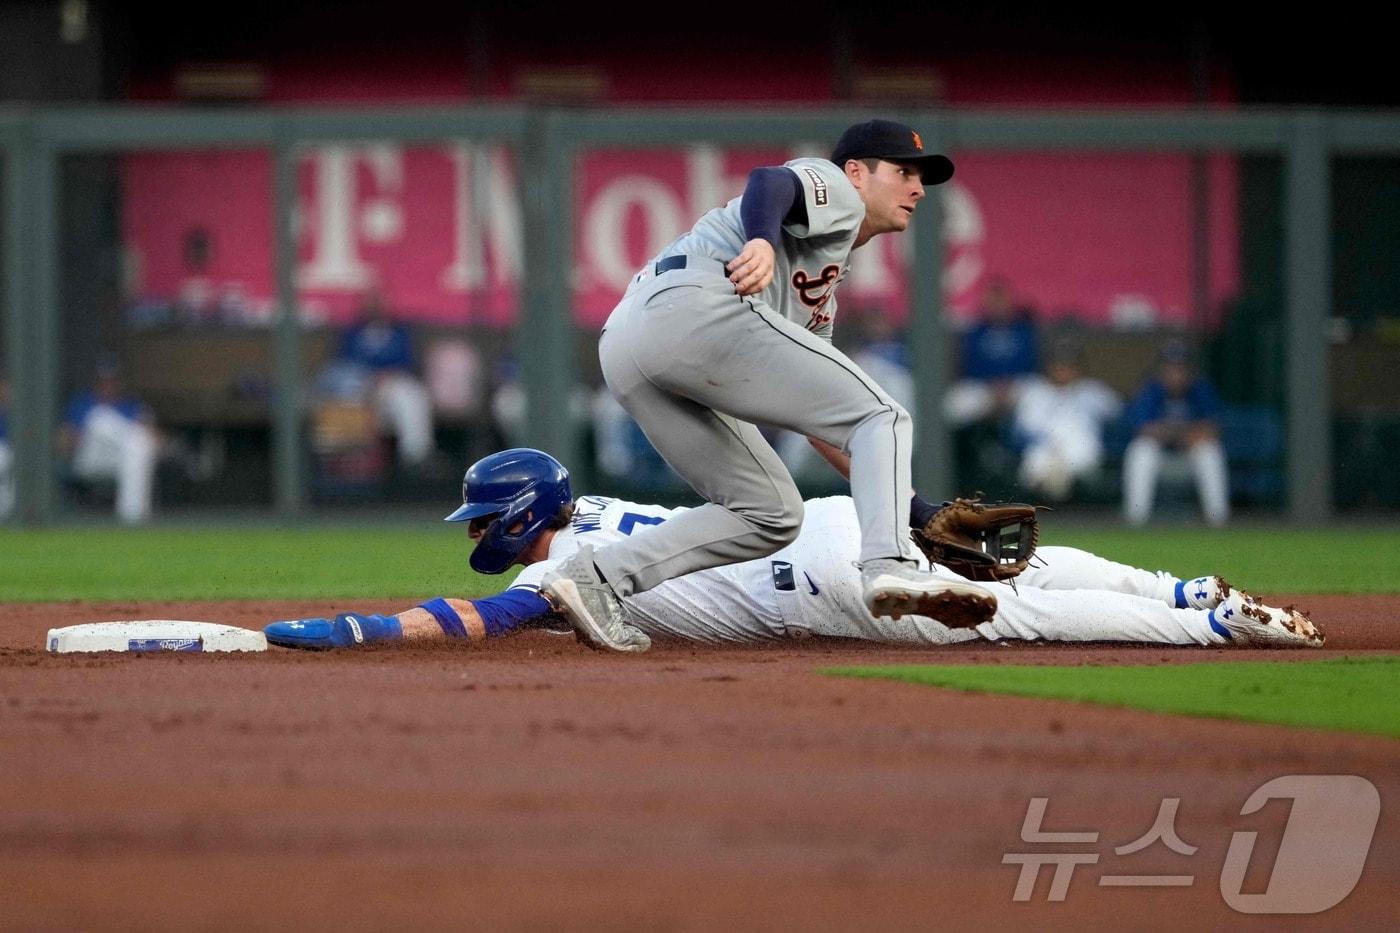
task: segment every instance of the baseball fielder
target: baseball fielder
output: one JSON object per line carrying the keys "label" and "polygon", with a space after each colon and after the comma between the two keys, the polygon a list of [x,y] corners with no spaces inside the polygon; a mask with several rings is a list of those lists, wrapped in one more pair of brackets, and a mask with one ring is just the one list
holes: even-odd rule
{"label": "baseball fielder", "polygon": [[[816,635],[853,638],[894,645],[934,646],[977,640],[1117,641],[1185,645],[1321,646],[1323,638],[1302,612],[1268,608],[1213,575],[1187,580],[1122,565],[1074,548],[1040,547],[1043,565],[1022,572],[1016,586],[989,584],[996,592],[995,610],[972,628],[951,628],[934,618],[914,615],[897,622],[871,614],[863,599],[861,576],[854,563],[860,551],[861,528],[851,498],[834,497],[807,501],[802,530],[795,540],[768,557],[714,567],[664,582],[626,601],[626,621],[650,644],[650,635],[710,643],[759,642]],[[525,567],[510,587],[497,595],[475,600],[437,598],[392,616],[345,613],[334,618],[275,622],[266,628],[267,639],[275,645],[304,648],[351,647],[385,641],[460,638],[475,641],[560,622],[551,605],[540,594],[541,582],[581,551],[654,534],[690,512],[596,496],[573,498],[566,469],[553,458],[535,449],[513,449],[485,457],[466,471],[463,504],[447,520],[469,522],[473,569],[499,574],[517,563]],[[977,587],[950,571],[920,564],[951,590]]]}
{"label": "baseball fielder", "polygon": [[643,634],[625,622],[620,601],[692,572],[763,557],[793,543],[803,523],[803,504],[797,485],[753,423],[767,423],[805,435],[849,481],[859,526],[862,598],[873,614],[897,616],[950,600],[945,580],[921,570],[906,531],[911,498],[911,424],[909,414],[830,341],[836,308],[835,288],[849,270],[850,253],[878,235],[906,230],[927,185],[945,183],[954,173],[950,159],[924,151],[919,134],[897,122],[874,120],[849,127],[828,159],[805,158],[752,171],[743,195],[707,213],[640,271],[602,329],[598,352],[606,383],[662,456],[709,504],[671,516],[651,534],[590,542],[540,580],[541,589],[584,640],[620,652],[646,650]]}

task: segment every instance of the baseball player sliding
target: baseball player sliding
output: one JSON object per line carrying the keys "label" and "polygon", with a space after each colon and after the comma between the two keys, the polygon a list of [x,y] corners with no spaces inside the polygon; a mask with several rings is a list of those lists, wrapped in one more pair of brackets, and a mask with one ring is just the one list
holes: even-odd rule
{"label": "baseball player sliding", "polygon": [[[924,151],[919,134],[897,122],[874,120],[849,127],[828,159],[804,158],[751,172],[743,195],[707,213],[640,271],[605,324],[599,343],[600,364],[608,386],[663,457],[709,504],[672,515],[647,536],[622,535],[586,544],[538,582],[583,640],[610,650],[641,651],[649,644],[643,632],[627,623],[621,602],[694,571],[762,558],[794,543],[803,524],[803,498],[781,460],[753,424],[760,421],[802,434],[849,480],[860,533],[861,590],[865,607],[878,616],[925,611],[957,600],[946,579],[921,569],[906,532],[911,499],[911,423],[908,413],[831,342],[836,287],[848,271],[851,252],[879,235],[906,230],[927,186],[945,183],[955,171],[949,158]],[[915,513],[932,508],[916,498]]]}
{"label": "baseball player sliding", "polygon": [[[1122,565],[1077,549],[1046,546],[1036,552],[1042,560],[1016,578],[1017,587],[995,582],[982,588],[940,566],[919,565],[950,592],[974,596],[995,590],[997,599],[954,602],[955,618],[910,615],[897,622],[869,612],[856,559],[861,550],[862,530],[851,498],[834,497],[807,501],[802,528],[794,540],[768,557],[717,566],[660,583],[626,601],[625,622],[643,637],[660,636],[710,643],[757,642],[813,635],[853,638],[894,645],[935,646],[982,639],[1137,642],[1181,645],[1322,646],[1323,637],[1302,612],[1267,607],[1213,575],[1188,580]],[[696,510],[673,509],[596,496],[573,497],[567,469],[544,452],[521,448],[489,455],[468,468],[463,485],[463,505],[446,519],[466,523],[474,547],[469,564],[480,573],[499,574],[518,564],[524,567],[508,590],[475,600],[436,598],[391,616],[344,613],[334,618],[274,622],[264,630],[271,644],[322,650],[404,640],[487,639],[534,627],[554,627],[562,621],[541,592],[541,582],[583,552],[655,534]]]}

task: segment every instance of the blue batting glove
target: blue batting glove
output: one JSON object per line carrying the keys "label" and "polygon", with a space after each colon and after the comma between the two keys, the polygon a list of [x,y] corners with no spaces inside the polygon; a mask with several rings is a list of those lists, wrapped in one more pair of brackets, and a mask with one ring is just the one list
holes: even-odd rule
{"label": "blue batting glove", "polygon": [[274,622],[266,627],[264,631],[269,643],[284,647],[315,650],[358,647],[365,644],[401,640],[402,627],[396,617],[391,616],[344,613],[331,620],[320,618]]}

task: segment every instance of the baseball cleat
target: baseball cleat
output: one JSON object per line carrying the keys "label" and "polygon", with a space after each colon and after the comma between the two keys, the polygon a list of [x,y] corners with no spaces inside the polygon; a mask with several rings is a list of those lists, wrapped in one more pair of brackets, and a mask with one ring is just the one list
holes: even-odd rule
{"label": "baseball cleat", "polygon": [[1280,609],[1267,606],[1248,594],[1236,589],[1228,593],[1220,605],[1210,611],[1210,620],[1213,628],[1226,634],[1235,644],[1259,647],[1323,647],[1326,638],[1305,613],[1291,606]]}
{"label": "baseball cleat", "polygon": [[314,650],[357,647],[370,643],[397,640],[402,637],[402,629],[396,617],[344,613],[331,620],[320,618],[274,622],[263,630],[269,643],[283,647]]}
{"label": "baseball cleat", "polygon": [[997,597],[988,590],[967,581],[936,576],[921,570],[915,565],[892,559],[878,559],[861,564],[861,572],[864,603],[874,617],[888,616],[896,620],[907,614],[930,617],[951,628],[970,628],[990,620],[997,610]]}
{"label": "baseball cleat", "polygon": [[578,641],[593,649],[632,653],[644,652],[650,648],[651,640],[644,632],[625,621],[621,601],[598,572],[593,562],[593,547],[584,544],[576,554],[542,579],[540,592],[571,625]]}
{"label": "baseball cleat", "polygon": [[1178,581],[1176,604],[1177,608],[1214,609],[1228,597],[1232,591],[1231,585],[1222,577],[1217,575]]}

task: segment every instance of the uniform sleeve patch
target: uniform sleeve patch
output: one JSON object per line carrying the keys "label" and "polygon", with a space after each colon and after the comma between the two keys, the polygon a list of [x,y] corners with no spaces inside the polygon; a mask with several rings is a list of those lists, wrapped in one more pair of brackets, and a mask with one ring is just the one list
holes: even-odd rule
{"label": "uniform sleeve patch", "polygon": [[803,169],[811,181],[813,186],[814,202],[816,206],[826,206],[828,203],[828,189],[825,181],[818,172],[813,169],[808,167]]}

